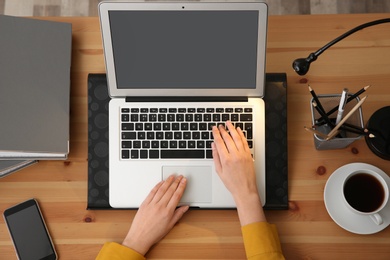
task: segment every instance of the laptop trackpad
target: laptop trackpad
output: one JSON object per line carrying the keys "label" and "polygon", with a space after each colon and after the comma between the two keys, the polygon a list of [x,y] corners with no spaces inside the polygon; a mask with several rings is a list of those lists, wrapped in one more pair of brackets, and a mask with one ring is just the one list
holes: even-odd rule
{"label": "laptop trackpad", "polygon": [[163,166],[163,180],[167,179],[172,174],[185,176],[187,179],[187,184],[186,189],[181,200],[181,204],[192,203],[212,203],[212,171],[211,167],[207,166]]}

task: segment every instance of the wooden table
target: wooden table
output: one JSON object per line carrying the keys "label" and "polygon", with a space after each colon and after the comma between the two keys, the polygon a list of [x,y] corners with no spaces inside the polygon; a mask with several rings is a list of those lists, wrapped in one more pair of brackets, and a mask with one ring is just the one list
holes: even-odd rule
{"label": "wooden table", "polygon": [[[346,149],[326,151],[315,151],[312,136],[304,130],[302,126],[311,124],[308,83],[319,93],[339,93],[345,86],[353,92],[369,84],[368,98],[363,106],[364,122],[379,108],[390,105],[390,24],[379,25],[356,33],[328,50],[313,64],[307,76],[298,76],[291,68],[292,61],[299,57],[305,57],[335,37],[362,23],[388,16],[384,14],[364,14],[360,15],[330,15],[274,16],[269,18],[267,57],[267,72],[286,72],[288,76],[288,103],[289,211],[266,211],[267,219],[278,226],[284,254],[289,259],[390,259],[390,227],[374,235],[358,235],[346,231],[333,222],[324,205],[323,194],[326,182],[333,171],[343,165],[354,162],[362,162],[374,165],[390,174],[390,162],[375,156],[368,148],[364,140],[359,140]],[[33,196],[39,200],[58,252],[62,259],[94,259],[105,241],[121,241],[127,232],[136,211],[130,210],[86,210],[87,192],[87,74],[105,72],[99,23],[96,17],[75,18],[57,17],[53,18],[38,18],[73,23],[73,43],[71,101],[71,138],[69,159],[65,161],[44,161],[0,180],[0,211]],[[244,259],[245,255],[238,218],[235,210],[194,210],[187,213],[176,227],[147,255],[149,259]],[[15,255],[4,221],[0,217],[0,259],[14,259]]]}

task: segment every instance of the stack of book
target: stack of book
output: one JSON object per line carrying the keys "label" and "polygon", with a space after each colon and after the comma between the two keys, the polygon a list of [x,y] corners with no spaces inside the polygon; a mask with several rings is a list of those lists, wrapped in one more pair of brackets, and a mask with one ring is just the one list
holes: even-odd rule
{"label": "stack of book", "polygon": [[70,78],[72,31],[71,24],[56,22],[0,15],[0,177],[32,164],[40,160],[63,160],[67,158],[69,151],[69,115],[70,93]]}

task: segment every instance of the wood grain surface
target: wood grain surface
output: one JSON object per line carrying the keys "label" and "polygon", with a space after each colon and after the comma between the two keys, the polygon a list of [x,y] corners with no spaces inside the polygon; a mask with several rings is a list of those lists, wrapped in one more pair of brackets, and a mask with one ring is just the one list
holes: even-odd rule
{"label": "wood grain surface", "polygon": [[[312,135],[302,128],[311,124],[309,83],[318,94],[340,93],[344,87],[354,92],[367,85],[372,85],[367,92],[368,97],[362,108],[365,123],[377,109],[390,105],[390,24],[379,25],[356,33],[329,49],[313,63],[307,76],[297,76],[290,66],[295,58],[304,57],[347,30],[362,23],[388,16],[388,14],[356,14],[350,15],[270,16],[269,23],[267,54],[267,72],[286,72],[288,76],[288,134],[289,210],[279,211],[265,211],[268,221],[277,225],[284,253],[287,259],[390,259],[390,228],[371,235],[357,235],[340,228],[330,217],[324,205],[323,194],[326,182],[333,171],[347,163],[362,162],[371,164],[390,174],[390,162],[379,158],[370,151],[363,139],[353,143],[350,147],[339,150],[315,151]],[[134,210],[86,210],[87,200],[87,101],[87,73],[105,73],[99,22],[97,17],[39,17],[44,19],[73,23],[72,82],[71,90],[70,155],[67,161],[42,161],[35,165],[15,173],[0,180],[0,211],[31,197],[39,201],[61,259],[94,259],[105,241],[121,241],[127,232],[135,212]],[[245,254],[236,210],[190,210],[170,233],[147,254],[148,259],[245,259]],[[13,247],[2,217],[0,223],[0,259],[16,259]]]}

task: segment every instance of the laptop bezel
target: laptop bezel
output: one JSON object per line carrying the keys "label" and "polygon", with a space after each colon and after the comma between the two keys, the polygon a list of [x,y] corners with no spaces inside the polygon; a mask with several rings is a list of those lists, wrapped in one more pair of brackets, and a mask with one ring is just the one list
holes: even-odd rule
{"label": "laptop bezel", "polygon": [[163,10],[170,11],[174,10],[178,11],[197,10],[253,10],[258,11],[258,36],[257,63],[256,88],[219,89],[210,89],[199,91],[199,89],[165,89],[162,91],[158,91],[158,96],[184,96],[188,97],[199,96],[233,96],[256,97],[263,97],[264,93],[266,41],[267,29],[267,5],[264,3],[229,3],[221,2],[212,3],[196,2],[182,3],[178,2],[173,3],[161,2],[134,3],[124,2],[101,2],[99,5],[99,13],[102,36],[109,94],[112,97],[125,97],[129,96],[138,97],[156,96],[156,89],[145,89],[139,88],[125,89],[117,87],[113,52],[112,47],[112,42],[109,15],[109,11],[121,10]]}

